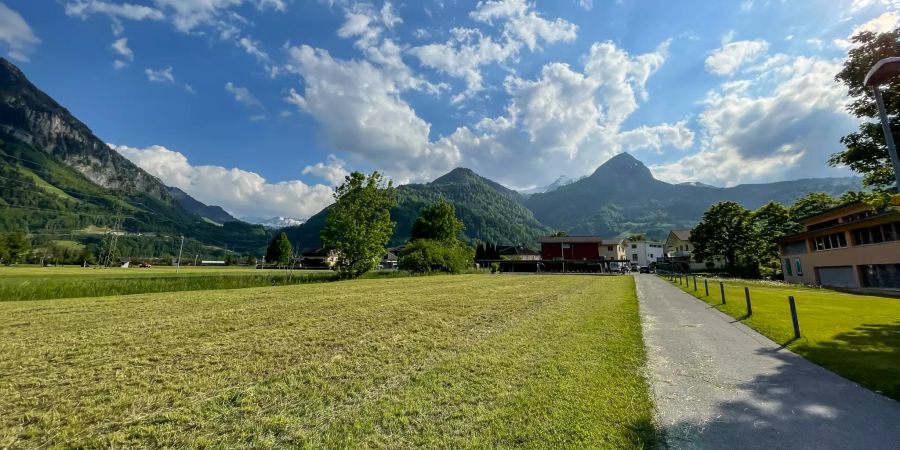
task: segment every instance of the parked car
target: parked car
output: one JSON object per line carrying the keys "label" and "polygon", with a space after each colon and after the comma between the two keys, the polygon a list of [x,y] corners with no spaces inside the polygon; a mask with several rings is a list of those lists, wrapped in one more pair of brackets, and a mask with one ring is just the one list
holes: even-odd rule
{"label": "parked car", "polygon": [[643,274],[646,273],[648,274],[651,273],[651,269],[649,267],[645,266],[640,266],[639,269],[639,273]]}

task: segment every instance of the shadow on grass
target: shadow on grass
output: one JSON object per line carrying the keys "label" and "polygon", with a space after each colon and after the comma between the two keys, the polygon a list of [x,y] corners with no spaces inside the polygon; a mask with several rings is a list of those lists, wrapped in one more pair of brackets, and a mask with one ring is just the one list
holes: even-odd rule
{"label": "shadow on grass", "polygon": [[[780,362],[775,370],[760,374],[748,380],[723,380],[737,392],[729,400],[719,402],[709,414],[709,422],[682,421],[660,430],[668,446],[674,448],[895,448],[900,439],[900,403],[868,391],[787,351],[771,348],[757,351],[756,355],[774,358]],[[868,334],[867,339],[875,339],[896,332],[898,325],[868,330],[855,330],[861,335]],[[854,351],[847,347],[848,354],[831,355],[835,357],[847,357]],[[748,364],[754,364],[753,358],[748,358]]]}
{"label": "shadow on grass", "polygon": [[834,371],[845,377],[864,385],[888,397],[900,401],[900,321],[888,324],[865,324],[847,332],[837,335],[831,341],[800,345],[793,349],[808,359]]}

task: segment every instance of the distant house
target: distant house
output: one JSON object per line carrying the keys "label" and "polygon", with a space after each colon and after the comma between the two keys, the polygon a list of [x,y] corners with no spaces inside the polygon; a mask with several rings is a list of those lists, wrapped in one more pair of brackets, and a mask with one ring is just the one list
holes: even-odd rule
{"label": "distant house", "polygon": [[691,236],[691,230],[671,230],[664,245],[665,253],[664,258],[665,262],[673,263],[685,266],[691,270],[701,270],[711,268],[722,268],[725,264],[724,260],[718,259],[711,261],[698,261],[693,257],[694,247],[690,240]]}
{"label": "distant house", "polygon": [[640,266],[648,266],[652,263],[656,263],[660,259],[665,257],[664,243],[655,241],[627,241],[625,244],[627,256],[631,263]]}
{"label": "distant house", "polygon": [[379,269],[386,270],[392,270],[398,268],[398,257],[394,252],[388,251],[379,263]]}
{"label": "distant house", "polygon": [[510,246],[500,247],[498,251],[501,259],[508,260],[533,261],[537,261],[541,259],[541,254],[522,245]]}
{"label": "distant house", "polygon": [[802,220],[804,231],[779,239],[785,280],[789,282],[852,289],[873,289],[900,290],[900,206],[891,206],[877,210],[862,202],[855,202],[840,206]]}
{"label": "distant house", "polygon": [[584,260],[589,261],[606,260],[625,261],[625,253],[624,240],[620,239],[607,240],[594,236],[546,236],[539,239],[541,246],[540,259],[545,260]]}
{"label": "distant house", "polygon": [[201,260],[200,265],[203,266],[225,266],[226,264],[224,260]]}
{"label": "distant house", "polygon": [[335,251],[326,249],[322,246],[317,248],[309,249],[301,253],[302,258],[301,263],[302,267],[307,268],[318,268],[323,269],[332,268],[337,263],[338,257]]}

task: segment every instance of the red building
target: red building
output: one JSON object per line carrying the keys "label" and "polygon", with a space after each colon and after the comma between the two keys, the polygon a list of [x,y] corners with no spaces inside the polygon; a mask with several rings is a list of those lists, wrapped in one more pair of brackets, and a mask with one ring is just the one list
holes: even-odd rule
{"label": "red building", "polygon": [[547,236],[540,238],[542,260],[585,260],[589,261],[606,260],[626,260],[625,254],[624,241],[620,239],[607,240],[594,236]]}

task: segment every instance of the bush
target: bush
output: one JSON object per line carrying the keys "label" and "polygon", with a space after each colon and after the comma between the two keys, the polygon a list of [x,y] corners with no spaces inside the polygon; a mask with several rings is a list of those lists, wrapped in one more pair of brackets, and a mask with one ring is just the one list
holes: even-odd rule
{"label": "bush", "polygon": [[399,269],[417,273],[438,272],[459,273],[471,267],[474,256],[474,250],[460,243],[454,244],[427,239],[418,239],[411,242],[400,254],[398,263]]}

